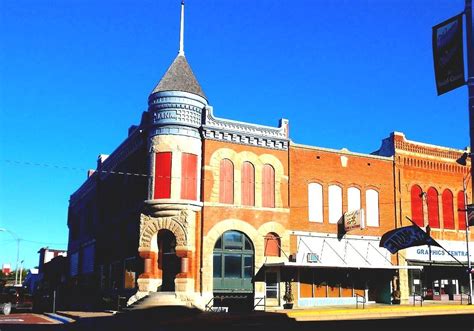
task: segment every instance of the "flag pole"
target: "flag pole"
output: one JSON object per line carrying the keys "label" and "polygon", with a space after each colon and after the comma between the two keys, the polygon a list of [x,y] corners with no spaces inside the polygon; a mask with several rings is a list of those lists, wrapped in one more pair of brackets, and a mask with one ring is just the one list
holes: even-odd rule
{"label": "flag pole", "polygon": [[[425,232],[429,238],[431,240],[434,242],[441,248],[450,256],[462,266],[465,268],[467,268],[465,264],[464,264],[460,261],[447,250],[435,240],[428,234]],[[410,222],[424,232],[418,225],[407,216],[405,216]]]}
{"label": "flag pole", "polygon": [[466,246],[468,268],[469,276],[468,274],[469,288],[469,304],[472,304],[472,290],[473,292],[472,283],[471,262],[470,256],[469,245],[469,221],[467,205],[467,185],[466,180],[469,178],[465,178],[464,180],[463,178],[464,208],[465,216]]}

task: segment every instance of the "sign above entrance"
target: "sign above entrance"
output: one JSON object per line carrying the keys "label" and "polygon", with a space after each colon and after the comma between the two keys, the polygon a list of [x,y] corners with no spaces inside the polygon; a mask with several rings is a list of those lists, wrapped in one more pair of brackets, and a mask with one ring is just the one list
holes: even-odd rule
{"label": "sign above entrance", "polygon": [[[456,261],[445,251],[442,248],[438,247],[431,246],[431,261],[430,258],[430,253],[429,248],[426,244],[422,246],[412,247],[406,249],[404,253],[407,260],[427,261],[442,262],[451,262],[456,263]],[[466,243],[464,242],[445,241],[439,240],[438,242],[455,257],[462,262],[467,262],[467,256]],[[472,251],[474,248],[474,246],[470,244],[469,250]]]}

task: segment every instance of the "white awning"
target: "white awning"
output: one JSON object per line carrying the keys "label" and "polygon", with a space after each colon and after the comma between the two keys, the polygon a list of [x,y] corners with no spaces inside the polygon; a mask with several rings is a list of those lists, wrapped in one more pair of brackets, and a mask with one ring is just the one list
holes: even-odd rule
{"label": "white awning", "polygon": [[264,263],[264,267],[290,267],[313,268],[340,268],[363,269],[387,269],[391,270],[400,269],[423,270],[423,266],[410,266],[404,265],[406,266],[396,265],[364,265],[360,266],[354,265],[337,265],[314,263],[309,263],[287,262],[274,262],[272,263]]}

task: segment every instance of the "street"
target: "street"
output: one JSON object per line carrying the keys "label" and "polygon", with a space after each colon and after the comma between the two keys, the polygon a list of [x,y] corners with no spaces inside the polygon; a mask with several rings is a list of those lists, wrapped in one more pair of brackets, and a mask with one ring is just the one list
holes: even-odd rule
{"label": "street", "polygon": [[[85,330],[89,331],[110,330],[134,330],[138,328],[142,330],[220,330],[225,329],[226,331],[239,330],[249,331],[254,330],[343,330],[349,329],[378,330],[444,330],[448,329],[455,330],[467,330],[472,331],[474,327],[474,314],[466,314],[384,318],[364,320],[354,319],[341,321],[337,320],[327,321],[297,321],[284,314],[255,312],[238,314],[234,313],[221,314],[217,313],[202,313],[193,309],[170,307],[163,307],[159,309],[152,309],[122,313],[109,317],[82,318],[72,323],[62,324],[34,314],[12,314],[8,316],[1,316],[0,330]],[[42,324],[25,324],[27,323],[44,323]]]}

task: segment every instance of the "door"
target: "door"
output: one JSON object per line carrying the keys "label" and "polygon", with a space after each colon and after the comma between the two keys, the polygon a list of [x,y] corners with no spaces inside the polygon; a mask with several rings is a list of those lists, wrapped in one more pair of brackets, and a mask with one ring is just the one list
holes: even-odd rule
{"label": "door", "polygon": [[176,243],[176,239],[173,233],[167,230],[160,230],[158,234],[158,244],[159,250],[158,265],[162,270],[162,282],[161,291],[175,291],[175,280],[176,276],[180,271],[181,263],[181,259],[177,256],[175,251]]}

